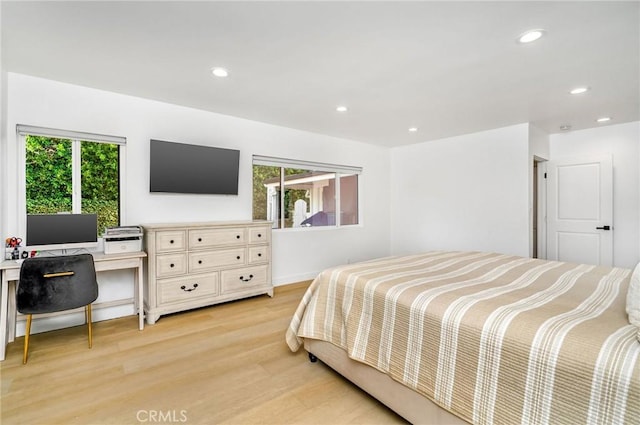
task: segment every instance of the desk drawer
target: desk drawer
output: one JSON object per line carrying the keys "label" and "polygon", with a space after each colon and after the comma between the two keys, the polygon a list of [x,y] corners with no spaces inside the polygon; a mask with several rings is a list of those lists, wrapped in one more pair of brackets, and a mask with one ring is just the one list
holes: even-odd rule
{"label": "desk drawer", "polygon": [[187,273],[187,257],[185,253],[176,253],[174,254],[157,255],[156,260],[156,274],[158,278],[175,276]]}
{"label": "desk drawer", "polygon": [[186,249],[186,231],[162,231],[156,233],[156,250],[159,252],[177,251]]}
{"label": "desk drawer", "polygon": [[158,280],[158,296],[160,304],[166,303],[177,302],[192,300],[198,300],[204,297],[210,296],[214,296],[218,294],[218,273],[189,276],[181,278],[175,278]]}
{"label": "desk drawer", "polygon": [[268,275],[269,268],[267,264],[263,266],[259,266],[247,267],[239,269],[221,271],[221,294],[240,291],[251,288],[265,285],[269,282]]}
{"label": "desk drawer", "polygon": [[214,270],[228,266],[237,266],[245,264],[246,256],[246,248],[235,248],[233,249],[227,249],[212,251],[201,251],[191,252],[189,255],[189,272],[200,272]]}

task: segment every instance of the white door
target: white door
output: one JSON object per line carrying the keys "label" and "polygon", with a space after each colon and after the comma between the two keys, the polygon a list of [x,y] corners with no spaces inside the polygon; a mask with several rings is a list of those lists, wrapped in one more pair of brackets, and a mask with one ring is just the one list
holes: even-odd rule
{"label": "white door", "polygon": [[547,162],[547,259],[554,260],[611,266],[613,261],[613,189],[612,160],[611,156],[603,156],[552,161]]}

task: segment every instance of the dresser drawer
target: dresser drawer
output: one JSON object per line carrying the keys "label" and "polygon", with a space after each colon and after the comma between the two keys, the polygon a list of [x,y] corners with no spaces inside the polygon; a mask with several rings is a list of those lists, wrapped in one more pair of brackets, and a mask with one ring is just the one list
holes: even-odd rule
{"label": "dresser drawer", "polygon": [[156,258],[156,275],[160,278],[180,275],[187,273],[187,258],[186,253],[177,253],[171,254],[158,255]]}
{"label": "dresser drawer", "polygon": [[249,264],[263,263],[269,261],[269,253],[270,251],[269,246],[265,245],[263,246],[257,246],[249,247],[249,253],[248,260]]}
{"label": "dresser drawer", "polygon": [[246,243],[245,228],[217,228],[215,229],[198,229],[189,231],[189,249],[200,249],[228,245],[243,245]]}
{"label": "dresser drawer", "polygon": [[268,265],[260,266],[248,267],[232,270],[227,270],[221,271],[221,293],[225,294],[226,293],[235,292],[254,287],[265,285],[269,282],[268,275],[269,268]]}
{"label": "dresser drawer", "polygon": [[268,243],[270,240],[270,236],[271,232],[269,227],[250,227],[249,230],[249,244],[260,243]]}
{"label": "dresser drawer", "polygon": [[177,251],[186,249],[186,231],[162,231],[156,233],[156,250],[159,252]]}
{"label": "dresser drawer", "polygon": [[188,276],[181,278],[162,279],[157,281],[159,303],[165,303],[187,301],[192,299],[195,300],[205,297],[218,295],[218,273]]}
{"label": "dresser drawer", "polygon": [[212,251],[191,252],[189,255],[189,272],[200,272],[218,269],[222,267],[233,266],[238,266],[246,264],[246,248],[234,248],[232,249],[223,249]]}

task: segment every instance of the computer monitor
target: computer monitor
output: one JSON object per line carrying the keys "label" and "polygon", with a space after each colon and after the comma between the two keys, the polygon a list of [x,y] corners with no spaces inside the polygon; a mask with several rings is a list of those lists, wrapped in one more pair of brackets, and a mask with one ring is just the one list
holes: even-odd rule
{"label": "computer monitor", "polygon": [[26,239],[25,244],[28,249],[41,250],[56,250],[80,248],[97,248],[97,214],[75,214],[61,213],[59,214],[28,214],[26,221]]}

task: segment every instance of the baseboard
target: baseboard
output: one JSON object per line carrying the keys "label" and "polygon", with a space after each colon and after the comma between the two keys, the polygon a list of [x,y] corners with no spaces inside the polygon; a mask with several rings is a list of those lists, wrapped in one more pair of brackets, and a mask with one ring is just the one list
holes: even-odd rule
{"label": "baseboard", "polygon": [[313,272],[286,276],[274,278],[272,278],[272,282],[274,286],[280,286],[303,281],[311,280],[315,279],[320,272],[317,271]]}

